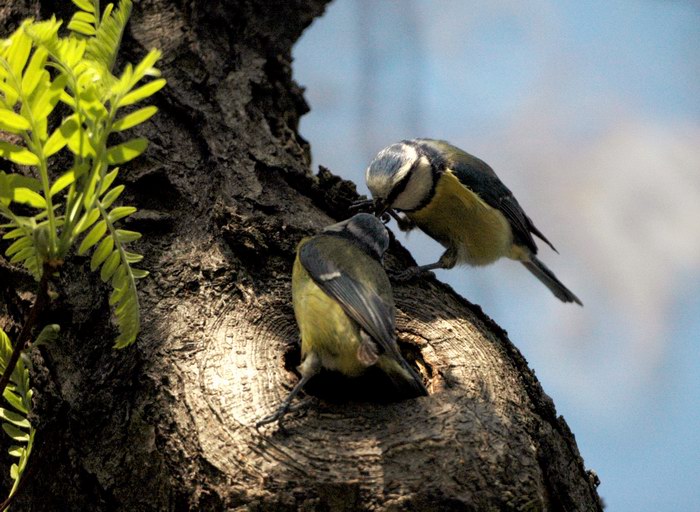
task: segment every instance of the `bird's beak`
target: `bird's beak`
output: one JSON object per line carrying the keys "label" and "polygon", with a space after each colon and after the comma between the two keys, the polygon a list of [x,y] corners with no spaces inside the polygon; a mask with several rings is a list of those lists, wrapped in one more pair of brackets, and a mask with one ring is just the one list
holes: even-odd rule
{"label": "bird's beak", "polygon": [[352,203],[349,208],[349,212],[363,212],[370,211],[374,205],[374,201],[371,199],[367,199],[363,200],[359,200]]}
{"label": "bird's beak", "polygon": [[378,199],[374,201],[374,215],[380,218],[385,214],[388,209],[388,205],[386,205],[384,201],[380,199]]}
{"label": "bird's beak", "polygon": [[390,221],[390,217],[387,213],[391,213],[392,211],[383,201],[379,200],[375,200],[374,204],[375,216],[381,220],[385,225]]}

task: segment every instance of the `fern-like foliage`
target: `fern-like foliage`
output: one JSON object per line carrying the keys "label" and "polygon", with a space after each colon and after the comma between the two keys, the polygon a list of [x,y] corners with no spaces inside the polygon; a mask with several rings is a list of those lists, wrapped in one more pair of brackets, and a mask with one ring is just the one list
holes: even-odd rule
{"label": "fern-like foliage", "polygon": [[116,317],[120,330],[120,334],[115,343],[116,347],[121,348],[131,343],[139,332],[140,317],[136,285],[136,280],[148,276],[147,272],[131,266],[141,261],[143,256],[127,250],[125,245],[141,238],[140,233],[117,228],[115,222],[135,212],[137,208],[130,206],[119,206],[111,209],[112,204],[124,189],[123,185],[110,188],[119,171],[116,167],[103,180],[92,209],[86,211],[76,226],[76,235],[90,229],[78,248],[78,254],[84,255],[95,246],[90,263],[91,271],[100,270],[100,277],[103,282],[111,281],[113,290],[109,302],[115,309]]}
{"label": "fern-like foliage", "polygon": [[[116,184],[120,167],[147,150],[148,140],[138,136],[110,147],[111,134],[125,131],[146,121],[157,112],[156,106],[133,107],[166,85],[155,66],[161,54],[153,49],[136,65],[127,64],[120,74],[115,75],[112,70],[132,5],[131,0],[121,0],[116,8],[110,3],[100,15],[98,0],[72,0],[79,9],[68,24],[69,35],[59,36],[61,22],[53,18],[40,22],[26,21],[10,38],[0,41],[0,130],[8,133],[9,137],[0,137],[0,157],[32,171],[23,175],[0,172],[0,216],[6,218],[4,238],[11,243],[5,252],[12,263],[23,264],[38,280],[46,262],[52,268],[58,268],[76,242],[81,255],[92,251],[90,267],[114,288],[110,298],[119,330],[115,345],[123,348],[134,341],[141,326],[136,281],[148,273],[134,267],[143,257],[127,249],[127,245],[141,237],[138,233],[118,228],[119,222],[137,210],[129,205],[112,207],[125,187]],[[52,157],[61,151],[72,155],[72,165],[65,170],[54,169]],[[72,112],[55,122],[56,104],[65,103]],[[58,126],[50,132],[48,126]]]}
{"label": "fern-like foliage", "polygon": [[11,202],[20,203],[37,208],[46,207],[42,196],[37,192],[40,188],[40,184],[37,180],[14,174],[9,175],[0,170],[0,214],[12,221],[0,226],[8,231],[2,238],[12,241],[5,253],[12,264],[22,264],[38,281],[42,271],[42,258],[37,249],[42,246],[37,240],[45,229],[45,215],[41,214],[31,217],[15,215],[9,207]]}
{"label": "fern-like foliage", "polygon": [[[40,22],[26,21],[8,39],[0,39],[0,217],[5,219],[0,228],[7,245],[5,252],[11,263],[23,265],[39,282],[41,301],[37,299],[35,306],[46,302],[48,272],[58,271],[75,244],[79,255],[91,254],[90,269],[113,287],[109,302],[113,308],[119,332],[114,345],[120,349],[134,342],[140,329],[140,313],[136,282],[147,275],[146,271],[133,267],[144,257],[128,249],[128,245],[141,237],[140,233],[120,228],[118,224],[137,210],[132,206],[116,205],[125,185],[116,185],[121,166],[146,151],[148,141],[138,136],[110,146],[110,137],[143,123],[158,111],[154,106],[134,107],[166,85],[155,66],[160,56],[159,50],[152,50],[136,65],[127,64],[119,75],[112,70],[132,6],[131,0],[120,0],[116,9],[111,3],[100,13],[98,0],[72,0],[79,9],[68,23],[68,35],[58,35],[62,22],[53,18]],[[28,417],[32,397],[28,370],[22,358],[27,338],[21,336],[14,348],[5,333],[0,329],[0,373],[10,377],[0,405],[0,425],[13,442],[9,453],[18,459],[9,470],[13,481],[10,497],[16,492],[31,452],[35,433]],[[58,336],[58,325],[45,326],[34,345],[50,342]],[[67,167],[57,168],[55,155],[62,153],[72,160]],[[62,119],[58,117],[56,106],[61,102],[70,110]],[[11,172],[3,163],[21,167],[22,173]],[[30,332],[36,326],[28,325],[21,332]]]}
{"label": "fern-like foliage", "polygon": [[89,37],[86,52],[86,57],[103,66],[105,70],[111,73],[117,56],[117,50],[120,45],[122,37],[132,9],[132,4],[131,0],[121,1],[117,9],[113,10],[113,4],[108,4],[100,19],[98,9],[99,5],[97,1],[92,2],[87,0],[73,0],[74,4],[78,6],[80,10],[76,12],[68,25],[69,29]]}
{"label": "fern-like foliage", "polygon": [[[29,372],[24,363],[20,360],[15,367],[11,376],[10,383],[4,391],[3,396],[4,400],[0,409],[0,416],[1,426],[4,431],[12,440],[12,444],[9,449],[9,454],[19,460],[11,465],[10,474],[13,481],[13,485],[9,494],[11,496],[16,492],[21,478],[26,468],[28,460],[32,450],[35,433],[35,429],[28,419],[32,404],[32,391],[30,387]],[[0,373],[5,371],[12,352],[12,344],[4,331],[0,328]]]}

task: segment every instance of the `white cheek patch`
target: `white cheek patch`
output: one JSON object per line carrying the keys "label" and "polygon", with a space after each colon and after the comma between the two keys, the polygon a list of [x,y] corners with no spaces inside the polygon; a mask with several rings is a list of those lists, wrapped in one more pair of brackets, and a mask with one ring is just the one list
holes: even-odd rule
{"label": "white cheek patch", "polygon": [[432,169],[428,160],[425,156],[421,156],[403,191],[396,197],[391,206],[400,210],[414,210],[427,198],[433,186],[433,176]]}

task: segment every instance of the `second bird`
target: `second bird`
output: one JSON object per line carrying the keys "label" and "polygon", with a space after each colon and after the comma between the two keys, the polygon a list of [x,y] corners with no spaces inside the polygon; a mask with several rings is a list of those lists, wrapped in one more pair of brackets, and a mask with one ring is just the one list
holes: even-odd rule
{"label": "second bird", "polygon": [[322,367],[339,372],[350,377],[358,376],[374,364],[388,376],[399,398],[411,398],[428,395],[422,380],[401,355],[395,336],[395,306],[390,283],[382,265],[382,258],[389,245],[389,235],[384,225],[373,215],[361,213],[349,219],[327,227],[318,235],[302,240],[298,247],[292,275],[292,296],[295,315],[300,330],[302,362],[298,369],[302,377],[276,412],[258,421],[257,426],[280,420],[290,408],[292,399]]}
{"label": "second bird", "polygon": [[[489,165],[464,151],[444,141],[429,139],[414,139],[400,142],[383,149],[366,170],[366,183],[372,194],[377,214],[390,213],[398,220],[400,229],[409,229],[416,226],[443,245],[447,250],[436,263],[416,267],[416,271],[453,268],[456,264],[485,265],[504,257],[519,261],[562,301],[583,304],[537,257],[537,248],[533,235],[545,242],[555,251],[554,247],[527,216],[509,189],[503,184]],[[407,219],[396,216],[395,211],[405,212]]]}

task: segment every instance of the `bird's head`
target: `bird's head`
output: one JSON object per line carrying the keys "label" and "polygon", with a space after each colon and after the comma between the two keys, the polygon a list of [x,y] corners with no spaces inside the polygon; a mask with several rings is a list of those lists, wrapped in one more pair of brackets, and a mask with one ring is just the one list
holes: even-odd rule
{"label": "bird's head", "polygon": [[421,145],[413,141],[403,141],[391,145],[381,150],[366,170],[366,183],[373,197],[376,215],[380,215],[390,208],[402,211],[409,211],[417,209],[423,204],[433,188],[434,177],[428,156],[421,150]]}

